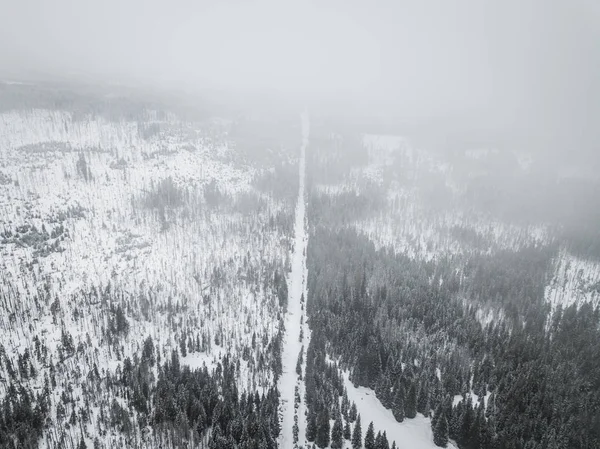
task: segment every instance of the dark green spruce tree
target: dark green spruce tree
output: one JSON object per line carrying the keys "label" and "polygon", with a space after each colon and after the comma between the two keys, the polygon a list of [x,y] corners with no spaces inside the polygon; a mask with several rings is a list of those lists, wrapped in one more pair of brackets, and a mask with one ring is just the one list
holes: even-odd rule
{"label": "dark green spruce tree", "polygon": [[406,417],[412,419],[416,417],[417,409],[417,395],[416,388],[414,383],[412,383],[409,389],[405,405],[405,413]]}
{"label": "dark green spruce tree", "polygon": [[422,414],[426,417],[428,417],[430,412],[429,407],[430,407],[429,400],[429,388],[427,382],[423,382],[419,391],[418,399],[417,404],[417,411]]}
{"label": "dark green spruce tree", "polygon": [[352,437],[352,448],[355,449],[360,449],[362,446],[362,439],[361,418],[359,414],[358,416],[353,430]]}
{"label": "dark green spruce tree", "polygon": [[316,438],[317,432],[317,422],[315,413],[312,407],[309,411],[307,419],[306,436],[307,441],[314,442]]}
{"label": "dark green spruce tree", "polygon": [[322,449],[329,446],[330,440],[330,426],[328,409],[324,408],[318,417],[317,422],[317,426],[316,437],[315,442],[318,447]]}
{"label": "dark green spruce tree", "polygon": [[346,420],[345,423],[343,431],[343,436],[345,440],[350,440],[351,438],[351,429],[350,424],[348,420]]}
{"label": "dark green spruce tree", "polygon": [[385,430],[381,436],[381,437],[378,448],[376,449],[390,449],[389,443],[386,432]]}
{"label": "dark green spruce tree", "polygon": [[433,430],[433,436],[434,442],[437,446],[442,447],[446,447],[448,443],[449,433],[449,427],[447,418],[440,403],[437,408],[435,414],[435,424]]}
{"label": "dark green spruce tree", "polygon": [[367,431],[365,435],[364,444],[364,448],[367,449],[376,449],[375,444],[375,436],[373,422],[370,422]]}
{"label": "dark green spruce tree", "polygon": [[405,416],[404,391],[402,387],[397,387],[393,403],[392,411],[395,418],[397,422],[404,422]]}
{"label": "dark green spruce tree", "polygon": [[375,449],[380,449],[382,444],[382,436],[381,431],[378,431],[378,432],[375,438]]}
{"label": "dark green spruce tree", "polygon": [[342,419],[340,414],[336,419],[334,423],[333,427],[331,431],[331,449],[339,449],[343,448],[344,440],[343,434]]}
{"label": "dark green spruce tree", "polygon": [[348,416],[350,422],[354,422],[357,418],[357,408],[355,403],[353,402],[349,409]]}

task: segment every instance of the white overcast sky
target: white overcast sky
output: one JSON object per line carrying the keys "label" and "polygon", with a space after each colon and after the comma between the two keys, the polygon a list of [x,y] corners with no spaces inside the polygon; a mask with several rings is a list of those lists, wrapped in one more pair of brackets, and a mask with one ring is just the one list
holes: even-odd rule
{"label": "white overcast sky", "polygon": [[594,0],[200,0],[0,0],[0,73],[48,72],[53,74],[86,75],[109,80],[138,80],[164,86],[244,88],[273,88],[285,91],[353,95],[380,105],[392,105],[406,115],[430,115],[495,110],[502,121],[522,121],[531,117],[539,126],[566,127],[569,134],[585,132],[570,127],[596,128],[600,103],[600,9]]}

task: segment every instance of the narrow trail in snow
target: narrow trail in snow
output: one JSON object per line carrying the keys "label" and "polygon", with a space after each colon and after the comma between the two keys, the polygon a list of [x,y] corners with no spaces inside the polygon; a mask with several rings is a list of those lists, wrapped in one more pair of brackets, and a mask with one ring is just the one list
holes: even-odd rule
{"label": "narrow trail in snow", "polygon": [[[291,272],[288,278],[288,301],[282,351],[282,372],[278,384],[280,395],[280,415],[281,431],[279,439],[279,447],[283,449],[290,449],[304,443],[306,426],[304,396],[304,379],[306,352],[308,344],[309,332],[306,320],[306,309],[305,305],[307,272],[306,255],[308,236],[306,229],[305,176],[305,155],[309,137],[309,120],[308,113],[304,112],[301,117],[302,121],[302,145],[300,150],[299,167],[299,190],[295,214],[294,247],[292,255]],[[301,351],[304,363],[301,364],[301,377],[297,372],[297,365]],[[295,441],[294,434],[298,435],[299,441]],[[294,407],[297,402],[299,407]]]}

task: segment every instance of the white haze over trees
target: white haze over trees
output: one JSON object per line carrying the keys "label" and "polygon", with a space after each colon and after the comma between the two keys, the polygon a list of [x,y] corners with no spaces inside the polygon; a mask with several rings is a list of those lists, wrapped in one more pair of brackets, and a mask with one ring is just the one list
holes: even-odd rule
{"label": "white haze over trees", "polygon": [[373,0],[171,0],[0,0],[0,448],[151,448],[414,449],[588,449],[600,447],[600,167],[597,156],[600,80],[600,8],[590,0]]}
{"label": "white haze over trees", "polygon": [[600,9],[592,0],[558,1],[527,0],[491,1],[460,0],[392,1],[360,2],[356,0],[296,1],[133,0],[121,1],[27,0],[16,2],[3,0],[0,17],[0,72],[6,76],[54,76],[183,89],[190,92],[216,88],[232,92],[262,92],[291,95],[314,104],[335,105],[338,111],[440,123],[456,134],[479,132],[491,137],[485,143],[518,142],[535,150],[594,155],[600,98]]}

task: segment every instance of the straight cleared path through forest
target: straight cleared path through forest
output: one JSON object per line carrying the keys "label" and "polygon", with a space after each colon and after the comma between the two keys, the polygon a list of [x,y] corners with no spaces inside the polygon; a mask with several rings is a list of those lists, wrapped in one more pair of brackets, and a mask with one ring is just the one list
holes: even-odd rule
{"label": "straight cleared path through forest", "polygon": [[[301,367],[304,379],[306,352],[308,344],[308,327],[306,321],[306,309],[305,305],[307,269],[306,260],[306,252],[308,237],[306,224],[305,177],[305,155],[308,144],[310,127],[308,113],[304,112],[301,117],[302,121],[302,141],[299,160],[299,187],[297,203],[295,213],[294,245],[291,261],[291,271],[288,278],[288,301],[282,351],[282,374],[279,380],[278,387],[280,394],[280,415],[281,431],[279,441],[279,448],[290,449],[295,446],[294,432],[298,435],[301,442],[305,441],[305,426],[304,382],[297,373],[296,368],[300,353],[302,350],[304,362]],[[298,408],[295,407],[295,401],[298,401]],[[298,391],[298,399],[295,398]]]}

